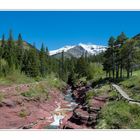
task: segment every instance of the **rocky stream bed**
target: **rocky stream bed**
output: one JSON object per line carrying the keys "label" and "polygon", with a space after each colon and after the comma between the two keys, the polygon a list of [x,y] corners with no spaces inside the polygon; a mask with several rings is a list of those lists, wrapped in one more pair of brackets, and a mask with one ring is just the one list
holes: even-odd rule
{"label": "rocky stream bed", "polygon": [[54,117],[54,121],[48,126],[47,125],[46,129],[94,129],[96,125],[97,121],[97,120],[99,117],[100,111],[107,99],[107,97],[106,96],[102,96],[94,97],[92,100],[92,101],[91,105],[88,105],[85,100],[86,93],[90,88],[91,87],[82,86],[78,87],[74,90],[71,89],[71,87],[68,88],[65,95],[64,96],[65,101],[67,102],[64,107],[59,105],[57,109],[55,109],[53,117]]}
{"label": "rocky stream bed", "polygon": [[63,94],[59,91],[56,89],[50,90],[50,95],[49,100],[44,101],[40,102],[36,100],[31,100],[26,97],[24,97],[19,93],[23,92],[28,91],[30,86],[29,84],[20,84],[22,85],[18,85],[18,89],[17,91],[17,86],[5,87],[0,87],[0,92],[2,92],[5,98],[1,101],[0,106],[0,129],[94,129],[96,125],[97,121],[99,117],[100,111],[107,99],[107,97],[103,96],[94,97],[91,101],[90,105],[86,103],[85,96],[86,98],[86,92],[92,87],[86,86],[80,86],[75,88],[77,89],[73,89],[69,86]]}

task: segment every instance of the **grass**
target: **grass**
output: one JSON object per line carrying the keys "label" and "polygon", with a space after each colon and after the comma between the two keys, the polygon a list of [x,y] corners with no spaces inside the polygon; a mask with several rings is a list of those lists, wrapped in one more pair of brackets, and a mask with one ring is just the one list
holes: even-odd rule
{"label": "grass", "polygon": [[31,86],[29,90],[29,91],[21,93],[21,95],[30,99],[35,100],[45,101],[46,100],[49,98],[49,91],[53,89],[54,88],[58,88],[56,89],[61,90],[67,85],[64,82],[57,78],[56,77],[54,74],[51,74],[47,76],[44,80],[44,81],[38,83]]}
{"label": "grass", "polygon": [[0,77],[0,84],[3,85],[20,84],[29,83],[35,82],[35,79],[31,78],[32,77],[28,77],[23,73],[21,73],[17,70],[16,70],[10,73],[5,77],[3,76],[4,77]]}
{"label": "grass", "polygon": [[137,105],[127,103],[129,102],[119,101],[114,101],[106,104],[101,111],[101,113],[100,118],[96,127],[98,129],[139,129],[140,127],[140,107]]}
{"label": "grass", "polygon": [[48,75],[45,79],[45,81],[47,81],[48,86],[52,88],[53,87],[58,88],[56,89],[62,90],[66,85],[67,84],[58,78],[52,73]]}
{"label": "grass", "polygon": [[20,113],[19,111],[19,116],[23,118],[27,116],[28,116],[28,114],[26,110],[25,109],[21,109]]}
{"label": "grass", "polygon": [[95,89],[89,90],[86,94],[86,102],[89,103],[90,99],[91,99],[96,96],[104,96],[105,95],[109,97],[109,99],[113,100],[117,99],[118,95],[116,92],[117,91],[111,90],[111,89],[109,84],[104,84],[106,85],[103,85]]}
{"label": "grass", "polygon": [[[29,91],[21,93],[22,96],[32,99],[37,100],[47,100],[49,96],[49,90],[55,88],[59,89],[57,90],[62,90],[66,85],[63,81],[56,77],[53,73],[46,76],[47,77],[41,78],[43,77],[38,77],[34,78],[28,77],[24,74],[19,72],[19,71],[15,70],[17,71],[15,71],[10,74],[9,74],[5,77],[1,77],[0,80],[0,84],[3,85],[21,84],[33,83],[34,84],[30,87]],[[17,92],[21,91],[19,87],[16,87]],[[0,101],[1,101],[3,97],[1,93],[0,96]]]}
{"label": "grass", "polygon": [[128,79],[124,79],[121,83],[120,81],[120,84],[130,97],[136,100],[140,100],[140,70],[135,71],[133,72],[133,76]]}
{"label": "grass", "polygon": [[0,103],[3,101],[4,97],[3,93],[0,93]]}
{"label": "grass", "polygon": [[44,101],[48,99],[49,95],[49,93],[46,82],[41,82],[43,83],[39,83],[31,86],[29,90],[30,91],[28,91],[21,93],[21,95],[30,99],[35,100]]}
{"label": "grass", "polygon": [[[65,82],[64,82],[58,78],[52,73],[48,75],[45,77],[34,77],[36,78],[29,77],[17,70],[14,71],[10,73],[5,77],[3,76],[4,77],[0,77],[0,84],[3,85],[7,85],[18,84],[22,84],[33,83],[42,81],[42,82],[44,81],[48,83],[46,84],[50,87],[57,88],[61,90],[62,89],[66,86]],[[18,89],[17,90],[18,92]]]}
{"label": "grass", "polygon": [[119,97],[117,92],[113,90],[109,90],[108,95],[110,100],[115,100],[119,98],[117,97]]}
{"label": "grass", "polygon": [[86,102],[89,102],[89,100],[96,96],[96,92],[95,94],[94,90],[89,90],[86,94]]}

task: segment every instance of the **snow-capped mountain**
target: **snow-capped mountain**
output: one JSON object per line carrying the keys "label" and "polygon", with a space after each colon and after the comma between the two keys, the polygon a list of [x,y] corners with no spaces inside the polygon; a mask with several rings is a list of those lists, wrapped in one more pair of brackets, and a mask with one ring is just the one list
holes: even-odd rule
{"label": "snow-capped mountain", "polygon": [[75,57],[79,57],[84,54],[86,53],[88,56],[91,55],[95,55],[105,51],[107,47],[106,46],[96,45],[91,44],[87,44],[79,43],[81,44],[70,46],[66,46],[56,50],[51,51],[48,53],[52,56],[57,56],[59,57],[63,51],[64,53],[64,55],[68,57],[72,57],[71,56]]}

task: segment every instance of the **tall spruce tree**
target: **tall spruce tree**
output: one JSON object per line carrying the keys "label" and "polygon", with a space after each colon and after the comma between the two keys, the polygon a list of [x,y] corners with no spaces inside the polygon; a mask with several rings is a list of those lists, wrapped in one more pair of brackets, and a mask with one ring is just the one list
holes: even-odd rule
{"label": "tall spruce tree", "polygon": [[112,36],[111,36],[108,42],[108,44],[110,51],[109,49],[110,56],[109,60],[110,59],[109,61],[111,61],[110,66],[108,67],[110,67],[112,71],[113,80],[114,82],[115,74],[115,57],[116,59],[114,47],[115,43],[115,38]]}
{"label": "tall spruce tree", "polygon": [[124,65],[126,69],[127,73],[127,78],[131,77],[130,76],[130,72],[132,76],[133,65],[134,66],[135,59],[136,55],[135,57],[136,52],[135,54],[136,48],[135,47],[136,43],[134,39],[130,39],[126,41],[126,42],[123,46],[122,52],[124,57]]}
{"label": "tall spruce tree", "polygon": [[40,72],[42,76],[45,76],[46,72],[46,60],[47,62],[46,54],[43,42],[41,48],[41,49],[39,53],[40,63]]}
{"label": "tall spruce tree", "polygon": [[18,47],[23,47],[23,42],[21,34],[18,35],[18,39],[17,43]]}
{"label": "tall spruce tree", "polygon": [[5,35],[3,33],[2,38],[2,40],[1,47],[5,47],[6,42],[5,41]]}
{"label": "tall spruce tree", "polygon": [[78,60],[77,58],[77,63],[75,69],[76,67],[76,73],[77,73],[79,78],[82,77],[86,77],[87,75],[87,71],[88,71],[87,67],[88,65],[86,61],[85,62],[84,53]]}
{"label": "tall spruce tree", "polygon": [[35,77],[39,76],[40,74],[39,70],[40,66],[39,56],[37,50],[34,48],[30,48],[27,52],[26,56],[25,54],[26,61],[26,65],[24,62],[25,66],[25,72],[28,76]]}
{"label": "tall spruce tree", "polygon": [[122,32],[117,38],[116,42],[116,46],[120,48],[116,50],[117,56],[118,57],[117,62],[117,69],[118,67],[117,72],[117,77],[116,75],[117,79],[119,77],[118,73],[119,75],[119,68],[120,70],[120,78],[122,78],[123,68],[123,53],[122,55],[121,50],[123,46],[123,45],[126,41],[128,39],[124,32]]}
{"label": "tall spruce tree", "polygon": [[12,30],[9,31],[8,46],[10,47],[14,46],[14,42]]}

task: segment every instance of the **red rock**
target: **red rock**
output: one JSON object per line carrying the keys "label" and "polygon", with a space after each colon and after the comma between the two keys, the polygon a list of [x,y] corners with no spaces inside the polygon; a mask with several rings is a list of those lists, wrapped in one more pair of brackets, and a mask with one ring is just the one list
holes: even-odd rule
{"label": "red rock", "polygon": [[5,99],[1,102],[4,104],[9,107],[15,107],[16,106],[15,102],[9,99]]}
{"label": "red rock", "polygon": [[69,121],[68,121],[66,125],[65,124],[64,129],[86,129],[88,128],[84,125],[78,125]]}
{"label": "red rock", "polygon": [[88,120],[89,116],[89,113],[88,112],[81,109],[82,108],[78,108],[74,110],[74,113],[79,117],[82,119],[84,119]]}
{"label": "red rock", "polygon": [[69,119],[72,117],[73,113],[74,112],[68,112],[65,117],[61,120],[60,125],[60,127],[58,128],[62,129],[63,129],[63,128],[66,124],[68,122],[68,118]]}
{"label": "red rock", "polygon": [[[51,90],[49,96],[50,94],[50,98],[47,101],[43,102],[36,101],[30,100],[24,100],[27,99],[19,94],[20,93],[29,89],[28,84],[20,84],[17,89],[16,87],[18,86],[8,86],[4,87],[0,86],[0,92],[3,91],[5,98],[2,103],[2,105],[0,108],[0,129],[27,128],[32,128],[30,127],[41,129],[53,122],[53,119],[52,112],[56,109],[63,99],[63,97],[60,92],[56,89]],[[25,111],[26,112],[30,112],[24,115],[26,116],[20,116],[20,113],[23,108]]]}

